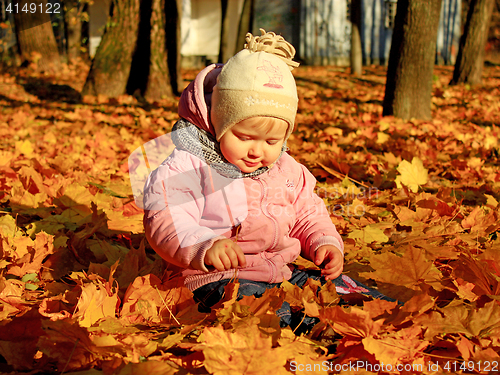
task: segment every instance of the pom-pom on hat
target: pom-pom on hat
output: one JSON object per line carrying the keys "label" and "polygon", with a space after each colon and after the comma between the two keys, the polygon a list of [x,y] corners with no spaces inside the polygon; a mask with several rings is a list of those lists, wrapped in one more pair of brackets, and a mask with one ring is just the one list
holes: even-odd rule
{"label": "pom-pom on hat", "polygon": [[295,48],[281,36],[277,36],[274,32],[266,32],[260,28],[262,36],[254,37],[251,33],[247,33],[244,49],[229,59],[222,69],[213,92],[211,106],[211,121],[214,127],[218,142],[226,131],[239,122],[252,117],[261,116],[275,117],[284,120],[289,124],[285,139],[287,139],[293,130],[297,109],[298,100],[295,80],[290,70],[300,65],[292,60],[295,54]]}

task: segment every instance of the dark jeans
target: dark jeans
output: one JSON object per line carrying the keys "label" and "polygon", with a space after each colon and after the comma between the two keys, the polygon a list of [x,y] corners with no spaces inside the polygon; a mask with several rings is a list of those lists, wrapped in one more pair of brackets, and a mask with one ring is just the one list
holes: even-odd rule
{"label": "dark jeans", "polygon": [[[281,327],[290,326],[297,334],[309,332],[315,324],[319,322],[318,318],[306,316],[301,312],[294,313],[291,308],[288,302],[285,301],[280,308],[276,311],[276,315],[280,318],[280,323]],[[211,312],[210,307],[214,305],[221,300],[224,294],[224,288],[230,281],[230,279],[225,279],[207,284],[193,291],[194,298],[199,304],[199,312]],[[345,275],[342,275],[332,281],[335,285],[338,294],[360,293],[374,298],[395,301],[395,300],[384,295],[374,289],[368,287],[357,281],[350,278]],[[270,283],[239,279],[238,300],[245,296],[251,296],[260,297],[268,289],[279,287],[282,283]],[[304,270],[294,269],[290,281],[288,282],[302,288],[309,278],[320,281],[323,286],[327,281],[320,275],[320,271],[316,270]]]}

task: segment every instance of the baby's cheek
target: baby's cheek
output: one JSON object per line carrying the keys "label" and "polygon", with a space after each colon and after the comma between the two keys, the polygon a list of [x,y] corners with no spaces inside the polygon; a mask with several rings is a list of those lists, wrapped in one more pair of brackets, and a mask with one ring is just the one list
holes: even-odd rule
{"label": "baby's cheek", "polygon": [[272,163],[276,162],[281,153],[281,147],[283,146],[279,146],[279,149],[278,147],[274,149],[272,153],[269,158],[270,159],[271,159],[270,163]]}

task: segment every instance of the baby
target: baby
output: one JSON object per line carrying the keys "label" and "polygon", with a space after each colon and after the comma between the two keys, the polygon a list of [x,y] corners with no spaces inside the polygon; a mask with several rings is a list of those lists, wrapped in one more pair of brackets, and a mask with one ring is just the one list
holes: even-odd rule
{"label": "baby", "polygon": [[180,118],[171,133],[176,149],[148,178],[144,192],[144,223],[147,239],[155,251],[181,276],[185,286],[192,290],[201,307],[208,308],[222,298],[224,285],[236,277],[240,280],[240,295],[260,295],[267,289],[278,285],[285,279],[301,287],[311,274],[294,267],[292,263],[301,255],[321,267],[321,281],[337,279],[335,283],[344,285],[340,276],[343,269],[343,242],[331,220],[323,201],[314,193],[316,181],[310,172],[286,153],[286,142],[294,128],[298,100],[295,82],[291,70],[299,64],[292,61],[296,50],[280,36],[262,31],[261,37],[247,36],[245,48],[230,59],[225,65],[213,64],[202,70],[182,94],[179,105]]}

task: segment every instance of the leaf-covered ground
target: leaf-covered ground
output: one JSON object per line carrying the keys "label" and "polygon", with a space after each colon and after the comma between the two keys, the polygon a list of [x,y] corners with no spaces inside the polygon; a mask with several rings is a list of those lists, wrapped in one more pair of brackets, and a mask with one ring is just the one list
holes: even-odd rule
{"label": "leaf-covered ground", "polygon": [[[109,100],[103,97],[79,97],[88,67],[67,68],[55,77],[41,76],[29,71],[0,73],[0,372],[104,374],[215,374],[426,373],[498,373],[500,346],[500,141],[500,67],[485,68],[484,87],[448,86],[452,67],[436,67],[432,101],[433,121],[407,121],[381,117],[385,72],[383,67],[368,67],[361,78],[350,77],[346,69],[334,67],[302,67],[296,70],[300,101],[297,129],[289,141],[290,153],[318,176],[318,194],[323,198],[346,244],[345,272],[405,304],[347,296],[350,306],[343,305],[331,284],[319,291],[313,282],[300,290],[288,285],[267,292],[263,297],[235,301],[237,282],[227,287],[225,299],[209,314],[199,313],[188,291],[168,272],[143,238],[142,211],[135,205],[128,176],[128,156],[144,143],[169,131],[177,118],[175,100],[146,104],[128,96]],[[281,329],[274,312],[284,300],[321,321],[309,335],[296,336],[290,328]],[[194,78],[194,72],[186,72],[186,80]],[[311,267],[307,261],[300,261],[300,266]]]}

